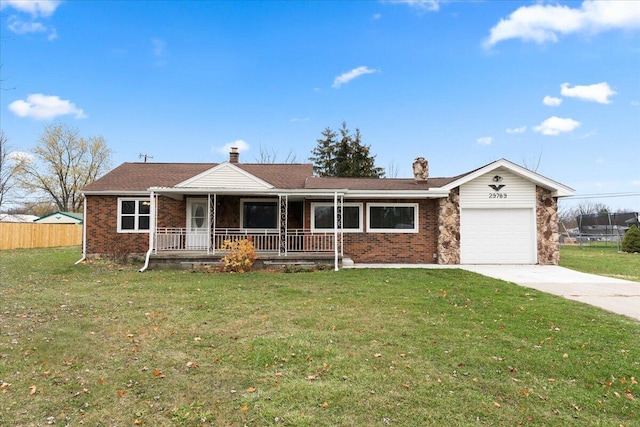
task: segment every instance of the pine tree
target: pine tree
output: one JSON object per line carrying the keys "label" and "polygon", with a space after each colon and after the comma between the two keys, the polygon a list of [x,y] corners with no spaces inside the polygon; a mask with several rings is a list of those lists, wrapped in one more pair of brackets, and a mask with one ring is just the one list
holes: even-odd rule
{"label": "pine tree", "polygon": [[621,248],[623,252],[633,253],[640,252],[640,231],[636,225],[632,225],[629,229],[625,234],[623,238]]}
{"label": "pine tree", "polygon": [[314,165],[314,171],[318,176],[331,177],[367,177],[380,178],[384,177],[384,169],[375,166],[375,156],[370,155],[370,147],[361,143],[361,132],[358,128],[352,136],[344,121],[339,131],[341,139],[337,140],[338,134],[327,127],[322,133],[323,138],[317,140],[317,145],[313,150],[310,159]]}

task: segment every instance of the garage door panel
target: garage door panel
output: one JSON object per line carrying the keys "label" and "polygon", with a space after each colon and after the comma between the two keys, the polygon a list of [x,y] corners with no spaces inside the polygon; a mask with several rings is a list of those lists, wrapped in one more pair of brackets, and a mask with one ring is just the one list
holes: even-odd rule
{"label": "garage door panel", "polygon": [[533,210],[529,208],[522,209],[510,208],[499,209],[494,208],[490,209],[463,209],[461,213],[461,264],[530,264],[536,262],[534,224]]}

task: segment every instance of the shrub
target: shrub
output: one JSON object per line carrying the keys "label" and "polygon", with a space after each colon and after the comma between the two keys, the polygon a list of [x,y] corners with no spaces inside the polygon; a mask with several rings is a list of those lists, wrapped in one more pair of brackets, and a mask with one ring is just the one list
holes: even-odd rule
{"label": "shrub", "polygon": [[220,260],[223,262],[222,271],[231,272],[243,273],[250,270],[256,258],[255,248],[252,241],[248,239],[239,239],[237,240],[225,240],[223,243],[223,249],[229,252]]}
{"label": "shrub", "polygon": [[628,253],[640,252],[640,231],[636,225],[633,225],[625,234],[623,239],[621,248],[623,252],[630,252]]}

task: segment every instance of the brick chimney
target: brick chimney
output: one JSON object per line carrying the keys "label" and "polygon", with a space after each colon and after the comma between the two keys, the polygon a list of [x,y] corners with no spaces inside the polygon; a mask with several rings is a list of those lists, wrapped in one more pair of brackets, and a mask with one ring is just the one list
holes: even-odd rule
{"label": "brick chimney", "polygon": [[239,161],[239,155],[238,148],[236,147],[231,147],[231,150],[229,154],[229,162],[232,163],[238,163]]}

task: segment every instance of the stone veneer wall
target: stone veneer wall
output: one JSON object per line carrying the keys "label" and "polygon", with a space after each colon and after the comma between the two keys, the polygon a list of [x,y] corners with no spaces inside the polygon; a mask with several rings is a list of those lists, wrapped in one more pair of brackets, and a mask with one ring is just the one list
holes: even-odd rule
{"label": "stone veneer wall", "polygon": [[437,244],[438,264],[460,264],[460,217],[459,194],[459,188],[454,188],[447,198],[438,199],[437,216]]}
{"label": "stone veneer wall", "polygon": [[536,187],[536,213],[537,235],[538,265],[557,265],[559,261],[559,254],[558,212],[557,199],[553,197],[550,191],[540,187]]}

